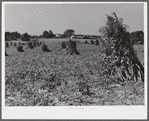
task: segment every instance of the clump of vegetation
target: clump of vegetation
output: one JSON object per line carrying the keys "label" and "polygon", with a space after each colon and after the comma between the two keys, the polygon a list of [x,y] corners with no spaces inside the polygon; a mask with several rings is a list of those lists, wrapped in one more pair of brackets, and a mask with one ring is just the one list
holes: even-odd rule
{"label": "clump of vegetation", "polygon": [[45,52],[50,52],[52,51],[47,48],[46,44],[45,43],[42,47],[42,51]]}
{"label": "clump of vegetation", "polygon": [[144,68],[140,61],[139,60],[136,54],[130,39],[129,33],[127,30],[128,25],[127,27],[125,24],[124,25],[122,19],[119,19],[114,12],[112,15],[107,15],[107,17],[106,26],[101,28],[99,31],[103,34],[103,38],[102,43],[105,56],[103,60],[103,71],[108,77],[113,78],[113,77],[116,78],[118,77],[122,82],[129,81],[133,81],[131,80],[138,81],[139,78],[140,79],[143,81],[144,81]]}
{"label": "clump of vegetation", "polygon": [[94,45],[94,41],[92,40],[90,41],[91,45]]}
{"label": "clump of vegetation", "polygon": [[36,43],[34,41],[34,47],[36,47]]}
{"label": "clump of vegetation", "polygon": [[40,45],[37,41],[37,46],[41,46]]}
{"label": "clump of vegetation", "polygon": [[32,42],[28,42],[27,45],[28,48],[33,49],[34,47]]}
{"label": "clump of vegetation", "polygon": [[9,56],[8,55],[5,50],[5,56]]}
{"label": "clump of vegetation", "polygon": [[76,42],[75,42],[70,39],[70,40],[66,42],[67,44],[66,53],[71,55],[74,54],[78,55],[81,54],[77,51]]}
{"label": "clump of vegetation", "polygon": [[97,39],[95,42],[96,45],[99,45],[99,41]]}
{"label": "clump of vegetation", "polygon": [[88,44],[88,41],[86,39],[85,44]]}
{"label": "clump of vegetation", "polygon": [[23,47],[22,45],[18,45],[16,48],[18,52],[24,52]]}
{"label": "clump of vegetation", "polygon": [[64,40],[61,44],[61,48],[64,49],[66,49],[66,45]]}
{"label": "clump of vegetation", "polygon": [[29,41],[30,39],[29,35],[27,34],[29,33],[24,33],[21,38],[23,42],[24,41]]}
{"label": "clump of vegetation", "polygon": [[130,32],[130,37],[132,44],[144,44],[144,32],[142,31],[136,31],[131,33]]}
{"label": "clump of vegetation", "polygon": [[14,42],[14,46],[17,46],[16,42],[15,44]]}
{"label": "clump of vegetation", "polygon": [[6,43],[6,47],[9,47],[9,45],[7,41]]}

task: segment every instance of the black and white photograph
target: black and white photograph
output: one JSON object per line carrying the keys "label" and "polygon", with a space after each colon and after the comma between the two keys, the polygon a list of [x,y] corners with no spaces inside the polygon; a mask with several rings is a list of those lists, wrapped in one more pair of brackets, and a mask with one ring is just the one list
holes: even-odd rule
{"label": "black and white photograph", "polygon": [[25,119],[25,114],[27,119],[59,119],[63,118],[68,119],[101,119],[99,118],[108,119],[112,118],[115,119],[122,118],[131,119],[145,119],[147,116],[147,2],[87,2],[38,2],[2,2],[2,76],[2,117],[6,119]]}

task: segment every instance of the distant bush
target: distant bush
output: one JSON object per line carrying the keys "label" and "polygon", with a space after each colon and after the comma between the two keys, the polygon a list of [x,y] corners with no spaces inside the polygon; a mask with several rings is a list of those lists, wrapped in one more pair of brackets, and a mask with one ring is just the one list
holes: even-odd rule
{"label": "distant bush", "polygon": [[14,47],[15,46],[18,44],[14,43]]}
{"label": "distant bush", "polygon": [[77,51],[76,42],[75,42],[71,40],[67,41],[67,43],[66,54],[70,54],[70,55],[74,54],[78,55],[81,54]]}
{"label": "distant bush", "polygon": [[40,45],[37,41],[37,46],[41,46]]}
{"label": "distant bush", "polygon": [[6,43],[6,47],[9,47],[9,45],[7,41]]}
{"label": "distant bush", "polygon": [[8,55],[5,50],[5,56],[9,56]]}
{"label": "distant bush", "polygon": [[144,44],[144,32],[142,31],[133,31],[135,32],[130,33],[130,37],[132,44]]}
{"label": "distant bush", "polygon": [[34,42],[33,46],[34,44],[34,47],[36,47],[36,43]]}
{"label": "distant bush", "polygon": [[85,44],[88,44],[88,41],[86,39]]}
{"label": "distant bush", "polygon": [[94,41],[92,40],[90,41],[91,45],[94,45]]}
{"label": "distant bush", "polygon": [[99,41],[97,39],[95,42],[96,45],[99,45]]}
{"label": "distant bush", "polygon": [[28,48],[33,49],[34,47],[32,43],[33,42],[28,42],[27,45]]}
{"label": "distant bush", "polygon": [[23,47],[22,45],[18,45],[16,48],[18,52],[24,52]]}
{"label": "distant bush", "polygon": [[23,42],[24,41],[29,41],[30,40],[29,37],[28,33],[24,33],[21,38]]}
{"label": "distant bush", "polygon": [[42,46],[42,51],[45,52],[51,52],[51,50],[49,50],[45,44]]}
{"label": "distant bush", "polygon": [[66,48],[65,42],[64,40],[61,44],[61,48],[64,49]]}

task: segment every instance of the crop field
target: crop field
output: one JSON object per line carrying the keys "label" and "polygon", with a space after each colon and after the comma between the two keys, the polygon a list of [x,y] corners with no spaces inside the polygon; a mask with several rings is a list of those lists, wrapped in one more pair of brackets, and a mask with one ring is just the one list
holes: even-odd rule
{"label": "crop field", "polygon": [[[70,106],[68,105],[77,106],[95,106],[100,105],[104,106],[111,105],[144,105],[144,85],[141,81],[135,82],[128,82],[122,83],[117,80],[119,79],[110,79],[103,75],[102,70],[102,60],[104,56],[101,52],[102,46],[98,45],[91,45],[88,39],[88,44],[84,44],[84,40],[78,40],[81,42],[77,42],[77,49],[81,55],[69,55],[65,53],[65,49],[61,49],[61,41],[65,41],[65,39],[46,39],[39,39],[39,41],[44,42],[51,51],[52,52],[42,52],[41,45],[37,46],[32,49],[27,48],[26,45],[23,45],[24,52],[18,52],[16,48],[9,43],[9,47],[6,47],[6,51],[9,56],[5,56],[5,105],[8,106]],[[144,62],[144,49],[143,45],[135,45],[134,47],[136,51],[138,57],[143,64]]]}

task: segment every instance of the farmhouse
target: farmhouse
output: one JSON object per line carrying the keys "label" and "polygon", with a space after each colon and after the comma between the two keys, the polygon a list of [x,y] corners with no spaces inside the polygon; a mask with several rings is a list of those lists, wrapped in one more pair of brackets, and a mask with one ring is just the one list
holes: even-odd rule
{"label": "farmhouse", "polygon": [[69,38],[74,39],[83,39],[83,35],[79,34],[74,34],[76,35],[73,35]]}
{"label": "farmhouse", "polygon": [[74,35],[73,35],[69,38],[74,39],[100,39],[102,37],[100,36],[94,35],[90,35],[86,34],[88,35],[76,34]]}
{"label": "farmhouse", "polygon": [[100,39],[101,37],[102,36],[92,35],[91,34],[90,39]]}
{"label": "farmhouse", "polygon": [[54,36],[57,38],[62,38],[62,34],[59,34],[59,33]]}

